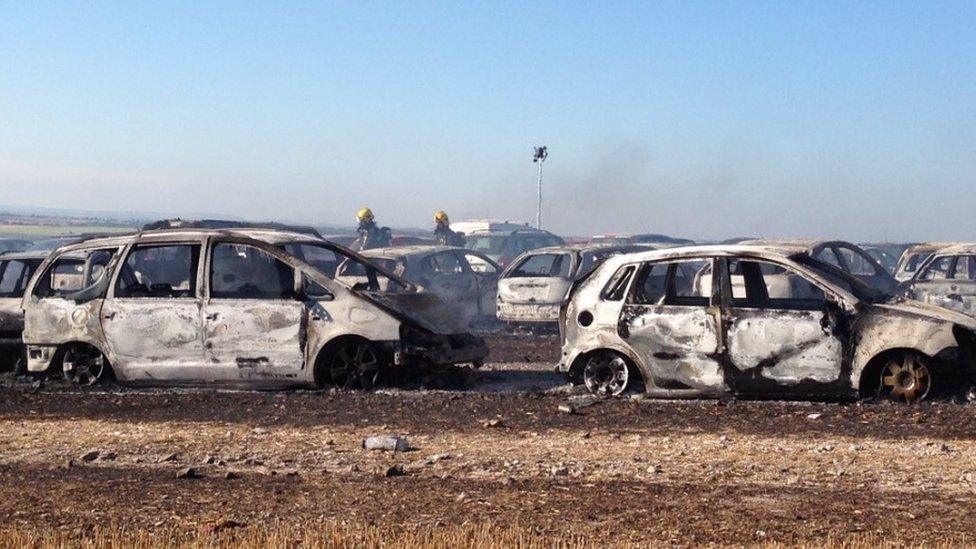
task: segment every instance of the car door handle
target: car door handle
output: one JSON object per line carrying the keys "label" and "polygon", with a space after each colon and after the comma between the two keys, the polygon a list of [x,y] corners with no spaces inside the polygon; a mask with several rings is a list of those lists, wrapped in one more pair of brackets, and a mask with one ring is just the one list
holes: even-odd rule
{"label": "car door handle", "polygon": [[102,317],[107,320],[112,320],[117,316],[117,312],[108,312],[110,313],[105,313]]}
{"label": "car door handle", "polygon": [[219,313],[214,312],[214,313],[207,314],[205,317],[208,320],[217,320],[219,317]]}

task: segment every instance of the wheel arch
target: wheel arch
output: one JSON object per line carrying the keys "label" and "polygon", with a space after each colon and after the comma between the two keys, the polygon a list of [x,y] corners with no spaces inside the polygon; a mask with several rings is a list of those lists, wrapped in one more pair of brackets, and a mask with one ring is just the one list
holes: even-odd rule
{"label": "wheel arch", "polygon": [[322,372],[322,365],[327,358],[340,347],[344,344],[351,342],[365,342],[377,347],[377,342],[359,334],[353,333],[344,333],[333,337],[320,346],[313,359],[310,363],[312,364],[312,379],[316,386],[321,387],[328,385],[328,382],[321,376],[329,374]]}
{"label": "wheel arch", "polygon": [[582,382],[582,371],[586,361],[596,354],[603,352],[608,352],[616,354],[620,356],[624,359],[632,373],[636,373],[640,382],[644,384],[645,387],[649,386],[648,379],[649,379],[642,361],[634,353],[627,349],[615,346],[602,346],[579,353],[574,359],[567,372],[569,379],[574,383],[578,383]]}

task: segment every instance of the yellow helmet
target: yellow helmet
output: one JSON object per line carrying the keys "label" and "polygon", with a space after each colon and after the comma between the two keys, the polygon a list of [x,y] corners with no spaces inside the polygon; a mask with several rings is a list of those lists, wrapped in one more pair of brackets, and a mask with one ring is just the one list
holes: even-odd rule
{"label": "yellow helmet", "polygon": [[447,225],[449,222],[448,215],[443,211],[437,211],[434,215],[434,220],[435,222]]}
{"label": "yellow helmet", "polygon": [[368,208],[361,208],[357,213],[357,221],[370,221],[374,220],[374,215],[372,211]]}

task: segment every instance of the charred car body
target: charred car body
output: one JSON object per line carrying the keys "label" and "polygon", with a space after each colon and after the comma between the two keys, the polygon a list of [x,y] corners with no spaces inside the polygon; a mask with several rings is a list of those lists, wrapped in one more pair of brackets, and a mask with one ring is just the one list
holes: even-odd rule
{"label": "charred car body", "polygon": [[0,255],[0,371],[12,369],[20,370],[25,356],[22,337],[24,322],[24,315],[22,307],[22,298],[29,282],[36,269],[48,254],[41,252],[22,252],[20,253],[8,253]]}
{"label": "charred car body", "polygon": [[[694,397],[726,394],[836,398],[879,395],[902,401],[922,400],[935,389],[961,387],[972,380],[972,359],[976,346],[976,319],[918,302],[892,297],[834,266],[820,262],[794,247],[754,246],[701,246],[669,249],[612,257],[576,285],[561,312],[563,346],[560,370],[595,393],[620,394],[633,382],[642,382],[648,394],[665,397]],[[764,277],[789,278],[784,290],[774,290]],[[703,272],[715,273],[707,285],[697,280]],[[730,278],[740,272],[745,284],[736,287]]]}
{"label": "charred car body", "polygon": [[524,253],[503,272],[498,282],[497,303],[497,316],[499,320],[519,324],[558,324],[559,310],[572,284],[592,271],[600,262],[613,255],[650,250],[652,246],[626,245],[585,245],[578,245],[541,248]]}
{"label": "charred car body", "polygon": [[976,244],[964,244],[945,247],[935,252],[917,269],[913,278],[908,282],[905,293],[907,297],[960,312],[972,317],[976,317]]}
{"label": "charred car body", "polygon": [[897,280],[902,282],[912,279],[918,270],[934,253],[943,248],[951,246],[963,244],[956,242],[928,242],[908,246],[901,255],[895,268],[893,275]]}
{"label": "charred car body", "polygon": [[[32,373],[62,369],[66,377],[80,384],[91,384],[111,375],[123,383],[216,384],[262,388],[333,385],[372,387],[384,366],[415,364],[479,364],[488,354],[483,341],[456,327],[442,301],[346,249],[310,235],[285,231],[252,229],[202,230],[152,230],[129,236],[91,240],[56,250],[38,269],[23,299],[28,368]],[[367,282],[353,289],[329,277],[323,270],[346,261],[362,263]],[[379,290],[381,278],[404,287],[394,295]]]}
{"label": "charred car body", "polygon": [[476,221],[465,221],[451,224],[452,229],[463,234],[466,242],[465,248],[484,254],[501,267],[505,268],[517,257],[527,251],[540,248],[566,244],[561,237],[547,231],[508,222]]}
{"label": "charred car body", "polygon": [[[500,268],[484,254],[465,249],[446,246],[407,246],[401,247],[371,249],[361,254],[407,280],[437,295],[456,310],[462,322],[468,325],[495,321],[495,299]],[[353,285],[362,282],[364,273],[354,264],[340,268],[338,278]]]}

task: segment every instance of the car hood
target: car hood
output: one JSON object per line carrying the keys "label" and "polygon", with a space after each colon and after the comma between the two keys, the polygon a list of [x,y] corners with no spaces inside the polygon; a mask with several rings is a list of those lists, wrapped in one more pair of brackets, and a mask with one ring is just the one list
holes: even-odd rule
{"label": "car hood", "polygon": [[450,307],[442,298],[427,291],[398,293],[376,292],[362,292],[376,303],[396,314],[403,320],[411,321],[421,327],[438,334],[454,334],[467,332],[466,328],[462,325],[454,308]]}
{"label": "car hood", "polygon": [[952,323],[961,325],[976,331],[976,319],[955,311],[919,301],[901,297],[896,297],[886,302],[875,304],[872,306],[880,309],[904,314],[923,317]]}

